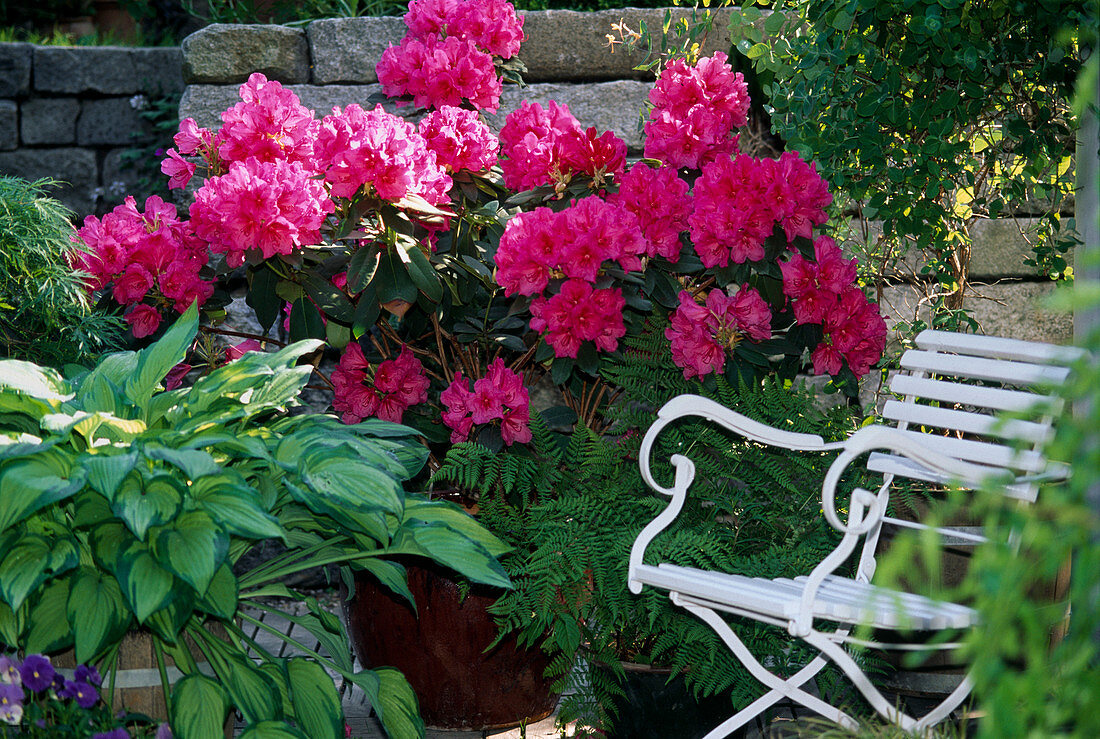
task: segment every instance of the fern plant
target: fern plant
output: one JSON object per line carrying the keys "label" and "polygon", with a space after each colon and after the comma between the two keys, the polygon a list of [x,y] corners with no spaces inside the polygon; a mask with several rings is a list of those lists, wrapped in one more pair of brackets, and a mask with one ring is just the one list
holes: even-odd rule
{"label": "fern plant", "polygon": [[79,247],[71,241],[74,232],[69,220],[72,214],[61,203],[47,196],[47,189],[55,183],[46,179],[30,182],[17,177],[0,176],[0,358],[18,359],[60,368],[65,363],[89,363],[99,354],[120,347],[123,342],[123,324],[119,318],[96,311],[90,302],[79,275],[69,266],[69,257]]}
{"label": "fern plant", "polygon": [[[609,431],[601,435],[579,426],[570,437],[554,433],[536,420],[530,449],[492,453],[475,444],[456,444],[433,477],[477,496],[481,521],[515,548],[502,560],[516,588],[499,599],[493,609],[503,634],[517,633],[523,643],[540,645],[554,657],[550,669],[566,697],[558,717],[600,730],[614,723],[613,698],[621,693],[622,660],[666,666],[681,674],[697,697],[729,693],[732,704],[745,705],[757,696],[759,687],[710,628],[652,588],[635,597],[627,589],[628,550],[639,533],[668,503],[643,484],[638,468],[639,441],[662,405],[680,392],[703,394],[770,425],[837,439],[848,436],[857,420],[846,407],[821,410],[811,393],[775,379],[686,381],[670,359],[659,320],[652,320],[646,331],[629,340],[621,359],[610,366],[604,378],[623,392],[606,419]],[[819,514],[821,481],[833,455],[796,454],[755,444],[699,420],[672,425],[658,440],[653,457],[655,475],[666,484],[672,479],[671,453],[689,454],[698,467],[692,494],[673,527],[655,541],[650,552],[660,561],[764,577],[804,575],[836,544],[836,535]],[[795,671],[809,659],[778,629],[730,620],[755,654],[782,670]]]}

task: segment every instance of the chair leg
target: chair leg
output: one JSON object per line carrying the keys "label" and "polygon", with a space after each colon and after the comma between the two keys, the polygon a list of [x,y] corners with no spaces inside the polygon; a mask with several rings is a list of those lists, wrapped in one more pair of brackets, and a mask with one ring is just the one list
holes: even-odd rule
{"label": "chair leg", "polygon": [[755,678],[771,690],[766,694],[722,723],[706,735],[703,739],[720,739],[727,736],[782,699],[786,697],[847,728],[857,728],[857,722],[841,710],[806,692],[800,687],[816,675],[827,663],[822,657],[817,657],[792,676],[784,680],[765,668],[752,654],[724,620],[713,609],[680,600],[674,591],[671,595],[672,601],[697,616],[711,627]]}
{"label": "chair leg", "polygon": [[919,731],[923,731],[945,719],[968,697],[972,689],[973,684],[969,673],[958,686],[939,704],[931,711],[926,714],[917,721],[915,727]]}

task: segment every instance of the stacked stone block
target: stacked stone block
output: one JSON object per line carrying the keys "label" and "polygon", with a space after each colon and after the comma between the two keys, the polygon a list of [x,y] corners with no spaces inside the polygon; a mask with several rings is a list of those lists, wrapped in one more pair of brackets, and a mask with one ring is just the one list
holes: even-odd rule
{"label": "stacked stone block", "polygon": [[178,48],[69,47],[38,46],[21,43],[0,43],[0,174],[36,179],[50,177],[68,183],[52,193],[81,217],[114,204],[122,194],[132,191],[137,172],[121,167],[121,155],[126,149],[149,142],[151,133],[139,113],[141,102],[163,94],[178,94],[183,90],[182,55]]}

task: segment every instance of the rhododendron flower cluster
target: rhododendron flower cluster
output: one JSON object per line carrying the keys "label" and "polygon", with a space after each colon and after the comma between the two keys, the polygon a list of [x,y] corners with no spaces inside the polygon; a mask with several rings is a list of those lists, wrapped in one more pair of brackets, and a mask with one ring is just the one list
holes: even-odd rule
{"label": "rhododendron flower cluster", "polygon": [[213,283],[201,278],[199,272],[208,262],[206,245],[191,235],[185,223],[179,221],[175,206],[164,202],[159,196],[150,196],[145,203],[144,212],[139,211],[132,196],[100,219],[89,215],[76,235],[89,247],[89,252],[78,252],[74,266],[90,275],[89,290],[99,290],[111,284],[113,297],[120,305],[129,307],[125,317],[136,337],[148,336],[157,329],[161,321],[161,308],[171,306],[181,314],[195,301],[201,306],[213,292]]}
{"label": "rhododendron flower cluster", "polygon": [[666,66],[649,95],[650,119],[645,126],[646,138],[644,152],[646,157],[661,159],[668,166],[696,169],[707,163],[737,153],[737,138],[731,129],[746,125],[750,102],[747,85],[742,74],[733,72],[724,53],[718,51],[711,57],[704,58],[691,68],[680,58]]}
{"label": "rhododendron flower cluster", "polygon": [[300,162],[308,167],[313,157],[313,145],[317,124],[312,111],[301,104],[297,95],[277,81],[267,79],[263,74],[253,73],[240,89],[241,101],[221,114],[223,123],[218,136],[218,154],[225,161],[242,161],[252,158],[266,162],[281,161]]}
{"label": "rhododendron flower cluster", "polygon": [[487,170],[496,163],[499,146],[499,141],[489,128],[480,120],[476,112],[451,106],[444,106],[428,113],[419,123],[419,132],[431,150],[435,152],[438,163],[451,173],[462,171],[479,172]]}
{"label": "rhododendron flower cluster", "polygon": [[259,249],[265,259],[278,254],[288,255],[302,246],[321,244],[320,228],[327,214],[334,212],[334,206],[321,182],[297,162],[266,161],[250,158],[242,162],[232,162],[226,174],[209,178],[197,192],[190,208],[191,226],[196,236],[208,242],[212,252],[226,253],[226,262],[231,267],[243,265],[247,249]]}
{"label": "rhododendron flower cluster", "polygon": [[408,30],[399,47],[391,46],[384,51],[376,68],[379,81],[388,96],[396,98],[411,96],[415,105],[425,107],[460,106],[467,101],[477,109],[497,110],[502,87],[493,58],[508,59],[516,54],[523,39],[523,18],[516,15],[514,7],[505,0],[411,0],[405,20]]}
{"label": "rhododendron flower cluster", "polygon": [[778,159],[756,159],[745,155],[718,159],[704,166],[694,189],[694,208],[689,220],[691,238],[702,263],[709,268],[759,261],[765,256],[764,242],[774,231],[778,223],[789,241],[797,236],[811,237],[813,226],[827,221],[825,210],[832,199],[827,186],[813,165],[807,164],[794,152],[786,152]]}
{"label": "rhododendron flower cluster", "polygon": [[608,201],[618,205],[636,216],[646,241],[646,255],[651,256],[659,255],[674,263],[678,261],[682,246],[680,235],[688,229],[688,217],[692,210],[692,200],[687,182],[679,177],[676,169],[665,166],[654,168],[640,161],[621,177],[619,191],[609,197]]}
{"label": "rhododendron flower cluster", "polygon": [[323,172],[334,197],[349,198],[364,184],[380,198],[395,201],[410,195],[417,195],[434,205],[446,202],[452,181],[414,125],[383,110],[380,105],[372,110],[364,110],[355,103],[322,119],[315,147],[317,171]]}
{"label": "rhododendron flower cluster", "polygon": [[403,414],[411,405],[426,402],[429,383],[422,364],[405,345],[395,359],[382,361],[373,371],[357,342],[349,342],[331,377],[335,395],[333,409],[341,413],[344,423],[357,423],[365,418],[374,417],[393,422],[400,422]]}
{"label": "rhododendron flower cluster", "polygon": [[[599,350],[613,351],[625,332],[622,311],[626,303],[618,287],[594,288],[595,283],[609,263],[615,263],[624,271],[639,270],[642,265],[640,257],[646,253],[647,246],[635,215],[617,204],[593,196],[576,202],[558,213],[545,206],[514,216],[507,224],[496,253],[496,281],[503,287],[506,297],[515,294],[537,296],[531,305],[531,329],[546,333],[546,340],[560,357],[576,357],[582,343],[591,340]],[[564,278],[559,291],[548,297],[543,294],[550,286]]]}
{"label": "rhododendron flower cluster", "polygon": [[456,372],[452,382],[440,395],[440,400],[446,409],[442,416],[443,421],[452,431],[450,439],[453,444],[468,439],[471,431],[475,426],[499,421],[501,438],[506,445],[529,442],[532,437],[530,426],[529,394],[521,376],[506,367],[502,359],[497,358],[488,366],[486,376],[476,380],[471,391],[468,379]]}
{"label": "rhododendron flower cluster", "polygon": [[599,185],[606,178],[618,177],[624,171],[626,159],[626,144],[610,131],[599,134],[595,128],[584,129],[566,106],[550,101],[545,111],[540,104],[525,101],[520,107],[508,115],[500,133],[501,153],[504,158],[501,165],[506,186],[515,190],[525,190],[544,185],[561,185],[569,182],[574,176],[585,175]]}
{"label": "rhododendron flower cluster", "polygon": [[671,325],[664,334],[670,341],[673,361],[683,369],[683,378],[702,377],[712,372],[723,373],[727,352],[733,350],[739,342],[746,338],[756,342],[771,338],[771,311],[758,291],[744,284],[732,297],[719,288],[711,289],[701,305],[689,291],[682,291],[679,295],[680,304],[671,316]]}
{"label": "rhododendron flower cluster", "polygon": [[798,254],[780,265],[783,277],[783,291],[791,300],[796,321],[801,324],[822,324],[825,338],[811,354],[815,374],[835,374],[841,371],[844,360],[856,376],[865,375],[884,352],[887,330],[886,325],[875,304],[871,303],[856,284],[856,259],[844,260],[840,249],[831,238],[822,235],[814,242],[815,262],[810,262]]}

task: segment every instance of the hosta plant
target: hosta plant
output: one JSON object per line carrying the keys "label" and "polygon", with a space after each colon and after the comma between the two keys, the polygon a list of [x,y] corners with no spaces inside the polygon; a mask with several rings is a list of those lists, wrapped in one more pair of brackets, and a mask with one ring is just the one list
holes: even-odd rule
{"label": "hosta plant", "polygon": [[[26,653],[74,650],[77,661],[98,665],[110,691],[123,635],[137,629],[151,634],[162,675],[169,656],[184,675],[174,686],[165,685],[172,728],[177,737],[217,737],[230,707],[236,709],[255,735],[277,727],[293,736],[342,737],[344,726],[340,699],[326,669],[363,688],[391,736],[422,735],[415,697],[402,676],[391,669],[355,670],[341,622],[312,599],[288,591],[279,578],[304,569],[338,562],[370,571],[398,592],[408,595],[403,569],[391,555],[422,555],[452,567],[473,581],[509,586],[496,557],[504,545],[456,508],[403,492],[400,482],[419,471],[427,454],[407,428],[378,420],[349,426],[328,415],[287,413],[313,369],[296,361],[318,348],[319,341],[297,342],[276,353],[249,353],[183,387],[164,389],[165,378],[183,359],[197,332],[197,310],[193,307],[155,343],[141,351],[110,354],[91,370],[70,376],[18,360],[0,361],[0,642]],[[245,635],[253,624],[286,641],[294,641],[258,621],[256,611],[271,610],[267,596],[296,597],[306,605],[304,615],[283,614],[316,636],[318,650],[294,642],[301,656],[281,659]],[[287,551],[246,573],[233,566],[256,541],[281,539]],[[211,665],[213,675],[200,673],[192,649]]]}

